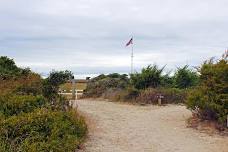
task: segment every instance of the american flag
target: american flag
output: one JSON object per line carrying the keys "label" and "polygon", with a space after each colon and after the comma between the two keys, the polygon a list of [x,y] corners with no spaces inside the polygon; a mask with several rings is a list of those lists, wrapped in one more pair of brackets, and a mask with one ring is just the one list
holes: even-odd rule
{"label": "american flag", "polygon": [[126,47],[130,45],[131,44],[133,44],[133,39],[132,37],[126,45]]}

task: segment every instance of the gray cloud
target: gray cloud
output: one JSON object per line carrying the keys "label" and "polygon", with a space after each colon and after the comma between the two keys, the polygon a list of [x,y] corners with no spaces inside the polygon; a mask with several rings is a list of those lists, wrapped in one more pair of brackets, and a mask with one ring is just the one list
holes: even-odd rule
{"label": "gray cloud", "polygon": [[228,0],[191,0],[162,0],[158,1],[154,0],[143,0],[139,1],[133,0],[101,0],[97,1],[93,0],[35,0],[31,1],[27,0],[0,0],[0,55],[6,55],[13,58],[21,66],[29,66],[34,70],[40,72],[47,72],[53,69],[68,69],[78,73],[90,73],[129,72],[130,58],[130,48],[125,48],[125,44],[132,35],[134,36],[135,62],[135,68],[137,70],[146,65],[156,63],[162,66],[167,65],[168,70],[184,64],[199,65],[204,60],[212,56],[220,56],[228,45],[228,9]]}

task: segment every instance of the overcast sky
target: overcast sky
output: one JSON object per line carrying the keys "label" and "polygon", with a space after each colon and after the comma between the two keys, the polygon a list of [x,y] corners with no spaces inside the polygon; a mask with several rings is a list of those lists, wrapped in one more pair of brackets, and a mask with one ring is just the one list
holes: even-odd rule
{"label": "overcast sky", "polygon": [[33,70],[40,73],[46,73],[53,69],[59,70],[66,69],[71,70],[76,74],[88,74],[118,72],[130,72],[130,56],[131,48],[124,46],[133,35],[134,39],[134,50],[135,54],[134,63],[135,69],[137,70],[146,65],[156,63],[161,66],[167,65],[167,69],[175,69],[175,67],[185,64],[193,66],[199,65],[206,59],[214,56],[219,57],[228,46],[228,0],[0,0],[0,55],[8,56],[14,59],[19,66],[28,66]]}

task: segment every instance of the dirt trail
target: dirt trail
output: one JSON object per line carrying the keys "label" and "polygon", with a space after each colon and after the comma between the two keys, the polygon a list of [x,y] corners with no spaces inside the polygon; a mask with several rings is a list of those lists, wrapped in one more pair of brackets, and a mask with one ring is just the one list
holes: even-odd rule
{"label": "dirt trail", "polygon": [[153,106],[138,106],[114,103],[105,101],[95,101],[81,100],[77,102],[79,111],[85,114],[88,120],[89,126],[89,137],[85,145],[85,152],[228,152],[228,137],[223,137],[216,135],[211,136],[204,133],[201,133],[196,130],[186,127],[186,119],[190,117],[191,115],[190,111],[183,106],[175,105],[161,106],[163,107]]}

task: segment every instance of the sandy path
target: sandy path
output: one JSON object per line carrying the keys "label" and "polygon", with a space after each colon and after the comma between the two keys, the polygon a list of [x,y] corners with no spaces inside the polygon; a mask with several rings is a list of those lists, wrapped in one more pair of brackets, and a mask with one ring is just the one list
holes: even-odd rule
{"label": "sandy path", "polygon": [[185,120],[191,116],[191,113],[184,106],[170,105],[162,107],[154,106],[138,106],[114,103],[105,101],[92,101],[82,100],[77,102],[79,110],[84,113],[89,121],[89,138],[85,145],[85,152],[228,152],[228,137],[223,137],[216,135],[210,136],[204,133],[200,133],[196,130],[190,128],[186,128]]}

